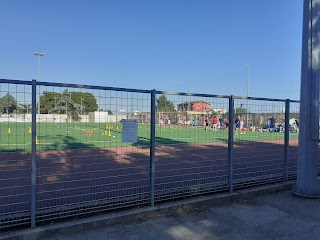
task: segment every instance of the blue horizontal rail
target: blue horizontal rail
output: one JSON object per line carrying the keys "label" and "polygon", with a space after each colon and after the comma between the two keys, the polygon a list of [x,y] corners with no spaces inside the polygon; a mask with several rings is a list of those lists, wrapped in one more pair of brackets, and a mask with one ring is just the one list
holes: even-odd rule
{"label": "blue horizontal rail", "polygon": [[261,100],[265,101],[280,102],[286,102],[286,100],[284,99],[280,99],[266,98],[252,97],[248,97],[236,96],[233,98],[237,99],[252,100]]}
{"label": "blue horizontal rail", "polygon": [[0,83],[16,84],[23,85],[32,85],[32,81],[19,80],[7,79],[0,79]]}
{"label": "blue horizontal rail", "polygon": [[[99,90],[122,91],[130,92],[145,93],[151,93],[151,90],[136,89],[128,88],[123,88],[111,87],[91,85],[72,84],[66,83],[43,82],[36,82],[36,85],[41,86],[65,87],[74,88],[96,89]],[[156,94],[174,95],[189,96],[207,97],[224,98],[228,99],[231,97],[228,95],[220,95],[208,94],[192,93],[180,92],[160,91],[156,91]],[[32,85],[32,81],[21,80],[9,79],[0,79],[0,83],[16,84],[23,85]],[[272,101],[285,102],[286,100],[284,99],[268,98],[250,97],[234,96],[234,99],[238,99],[259,100]],[[290,102],[294,103],[298,103],[301,101],[297,100],[290,100]]]}
{"label": "blue horizontal rail", "polygon": [[44,82],[37,82],[37,85],[42,86],[48,86],[61,87],[78,88],[93,89],[102,90],[121,91],[131,92],[146,93],[151,93],[151,90],[143,90],[139,89],[123,88],[109,87],[90,85],[71,84],[66,83],[62,83]]}
{"label": "blue horizontal rail", "polygon": [[160,91],[156,91],[157,94],[173,95],[190,96],[207,97],[224,98],[229,99],[230,97],[231,96],[225,95],[217,95],[207,94],[193,93],[177,92]]}

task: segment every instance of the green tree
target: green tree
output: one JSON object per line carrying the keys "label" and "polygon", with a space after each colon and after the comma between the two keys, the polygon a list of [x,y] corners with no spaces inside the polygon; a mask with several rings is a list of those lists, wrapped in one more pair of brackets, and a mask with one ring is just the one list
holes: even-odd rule
{"label": "green tree", "polygon": [[98,110],[98,105],[96,99],[92,93],[82,92],[71,92],[71,99],[76,103],[80,105],[82,109],[82,114],[88,114],[89,112],[93,112]]}
{"label": "green tree", "polygon": [[111,110],[99,109],[100,112],[108,112],[108,115],[113,115],[113,112]]}
{"label": "green tree", "polygon": [[19,108],[20,110],[19,112],[23,114],[31,114],[32,112],[32,105],[30,104],[19,104]]}
{"label": "green tree", "polygon": [[[98,106],[96,102],[96,98],[91,93],[75,92],[67,92],[71,95],[69,97],[71,98],[73,102],[80,105],[80,114],[86,114],[89,112],[93,112],[97,110]],[[49,92],[45,91],[40,97],[40,112],[45,114],[49,113],[51,109],[55,108],[56,104],[59,102],[62,95],[61,93],[53,92]]]}
{"label": "green tree", "polygon": [[175,109],[173,101],[168,100],[166,96],[164,95],[160,96],[156,101],[156,103],[157,111],[162,112],[171,112],[175,110]]}
{"label": "green tree", "polygon": [[107,111],[109,115],[113,115],[113,112],[110,110],[105,110]]}
{"label": "green tree", "polygon": [[245,108],[236,108],[235,113],[238,114],[246,114],[247,113],[247,109]]}
{"label": "green tree", "polygon": [[[50,92],[44,91],[42,95],[40,97],[40,113],[46,114],[49,113],[50,110],[54,108],[56,104],[59,100],[61,98],[61,94],[56,92]],[[38,110],[38,107],[37,108]]]}
{"label": "green tree", "polygon": [[1,98],[0,99],[0,109],[1,113],[4,113],[9,114],[19,110],[19,107],[15,98],[9,93],[8,93]]}
{"label": "green tree", "polygon": [[71,98],[71,92],[70,92],[67,90],[65,90],[61,95],[60,99],[56,102],[56,106],[53,109],[49,110],[49,113],[64,114],[68,115],[67,116],[67,120],[71,119],[74,120],[78,120],[80,119],[81,105],[74,102]]}

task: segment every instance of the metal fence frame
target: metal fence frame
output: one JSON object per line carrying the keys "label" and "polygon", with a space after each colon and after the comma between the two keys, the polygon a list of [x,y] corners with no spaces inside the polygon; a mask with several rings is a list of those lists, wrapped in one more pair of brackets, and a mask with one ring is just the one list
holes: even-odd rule
{"label": "metal fence frame", "polygon": [[[36,80],[28,81],[0,79],[0,83],[16,84],[21,85],[28,85],[32,86],[32,148],[31,171],[30,175],[31,185],[31,204],[30,208],[31,212],[30,217],[30,224],[31,228],[35,228],[37,224],[36,187],[36,172],[37,168],[36,163],[36,150],[37,152],[36,137],[37,122],[36,115],[36,107],[37,86],[65,87],[104,90],[108,90],[126,92],[133,92],[150,94],[151,103],[150,140],[150,202],[150,206],[155,206],[155,185],[156,163],[156,141],[155,143],[156,133],[155,129],[156,123],[156,95],[158,94],[187,96],[208,97],[221,98],[228,99],[229,105],[229,121],[230,125],[234,122],[235,102],[236,99],[252,100],[259,100],[275,102],[281,102],[285,104],[285,128],[284,143],[283,161],[284,167],[283,178],[275,181],[287,181],[292,178],[288,169],[290,147],[289,146],[289,141],[290,137],[289,132],[289,125],[290,103],[294,102],[299,103],[298,101],[279,99],[247,97],[222,95],[201,94],[193,93],[184,93],[182,92],[178,93],[162,91],[134,89],[107,87],[86,85],[70,84],[46,82],[37,82]],[[228,173],[229,177],[228,184],[228,188],[229,192],[234,192],[234,131],[232,127],[229,127],[228,132]],[[15,223],[9,226],[14,227]],[[5,227],[0,226],[0,230]],[[264,184],[263,182],[259,184]]]}

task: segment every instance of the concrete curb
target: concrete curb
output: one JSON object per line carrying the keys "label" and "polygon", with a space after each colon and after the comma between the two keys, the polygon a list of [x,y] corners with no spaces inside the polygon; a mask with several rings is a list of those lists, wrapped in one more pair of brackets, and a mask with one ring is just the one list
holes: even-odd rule
{"label": "concrete curb", "polygon": [[197,209],[198,210],[204,208],[209,205],[220,205],[236,201],[238,200],[251,198],[259,195],[279,192],[283,191],[292,190],[293,188],[294,181],[257,187],[241,190],[231,193],[227,193],[215,194],[207,196],[194,197],[192,198],[164,204],[160,204],[155,207],[148,207],[137,209],[133,209],[125,211],[80,219],[68,222],[59,223],[51,225],[41,226],[34,229],[19,230],[13,233],[9,233],[1,236],[0,240],[28,240],[41,239],[58,234],[62,234],[82,231],[86,229],[101,228],[99,227],[111,226],[117,224],[123,224],[131,222],[143,221],[148,219],[161,217],[167,215],[189,212]]}

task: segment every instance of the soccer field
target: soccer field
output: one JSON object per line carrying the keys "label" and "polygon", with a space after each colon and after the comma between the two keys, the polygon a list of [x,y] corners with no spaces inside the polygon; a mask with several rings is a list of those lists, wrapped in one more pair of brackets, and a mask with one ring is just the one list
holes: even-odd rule
{"label": "soccer field", "polygon": [[[116,124],[92,123],[37,123],[37,150],[63,150],[72,149],[95,148],[101,148],[124,147],[133,145],[136,146],[148,146],[150,143],[150,125],[138,125],[138,143],[122,143],[122,130],[121,123]],[[213,131],[210,127],[206,132],[203,127],[197,127],[194,129],[191,127],[183,127],[173,126],[170,128],[156,126],[156,145],[169,144],[205,144],[221,142],[226,144],[228,140],[228,130],[223,130]],[[31,139],[32,134],[31,123],[2,122],[0,129],[0,151],[31,151]],[[284,133],[268,132],[255,132],[247,131],[245,132],[234,132],[234,141],[249,141],[258,142],[269,141],[267,142],[276,141],[279,143],[284,139]],[[297,139],[298,134],[294,133],[290,133],[290,140]]]}

